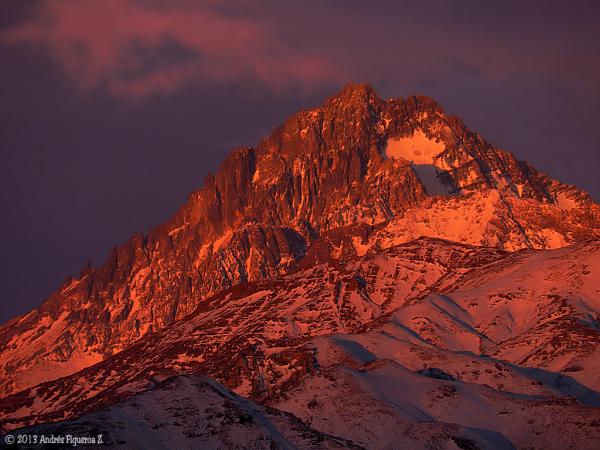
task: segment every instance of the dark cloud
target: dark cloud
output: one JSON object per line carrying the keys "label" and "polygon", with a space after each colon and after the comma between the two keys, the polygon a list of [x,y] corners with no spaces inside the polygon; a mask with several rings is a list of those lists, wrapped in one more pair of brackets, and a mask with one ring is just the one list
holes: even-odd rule
{"label": "dark cloud", "polygon": [[327,80],[340,75],[328,60],[305,53],[292,51],[288,45],[271,34],[269,30],[250,18],[229,14],[214,1],[178,1],[157,3],[134,0],[80,2],[69,0],[60,2],[48,1],[41,2],[31,18],[4,30],[0,35],[0,41],[6,45],[25,45],[46,50],[51,57],[82,90],[90,90],[105,85],[114,95],[125,98],[139,99],[157,93],[168,94],[185,88],[189,83],[200,80],[218,83],[235,81],[245,77],[254,77],[266,84],[278,87],[289,81],[304,83]]}

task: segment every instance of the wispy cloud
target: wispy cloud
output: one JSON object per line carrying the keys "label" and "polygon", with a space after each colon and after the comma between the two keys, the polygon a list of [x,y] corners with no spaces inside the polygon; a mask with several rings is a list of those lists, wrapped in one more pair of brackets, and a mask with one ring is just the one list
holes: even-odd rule
{"label": "wispy cloud", "polygon": [[[153,2],[133,0],[42,1],[30,19],[0,33],[0,43],[11,45],[25,44],[46,50],[80,89],[89,90],[105,87],[117,96],[133,99],[139,99],[155,93],[167,93],[178,90],[190,83],[206,81],[222,83],[251,78],[279,89],[289,83],[300,82],[304,85],[330,80],[340,76],[340,70],[328,59],[302,51],[285,42],[257,21],[225,9],[215,1],[197,1],[179,0],[168,2]],[[249,7],[245,1],[237,1],[238,7]]]}
{"label": "wispy cloud", "polygon": [[451,90],[458,85],[478,83],[496,84],[515,77],[543,78],[586,95],[597,93],[597,77],[600,72],[600,65],[594,57],[598,43],[595,8],[580,11],[576,8],[538,2],[526,3],[509,0],[496,4],[471,1],[463,2],[358,1],[330,2],[307,0],[300,2],[277,2],[255,0],[40,0],[29,19],[0,32],[0,43],[7,45],[28,45],[45,50],[81,90],[88,91],[104,88],[121,98],[140,99],[156,93],[173,93],[195,83],[222,84],[256,81],[276,90],[292,85],[306,89],[332,84],[338,87],[351,81],[395,86],[395,92],[437,84]]}

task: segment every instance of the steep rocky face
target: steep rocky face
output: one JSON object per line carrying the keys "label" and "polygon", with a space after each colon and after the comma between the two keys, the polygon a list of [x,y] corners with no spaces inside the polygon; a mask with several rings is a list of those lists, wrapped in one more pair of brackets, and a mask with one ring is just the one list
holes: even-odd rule
{"label": "steep rocky face", "polygon": [[[299,265],[317,238],[337,228],[359,223],[374,227],[369,233],[395,223],[415,223],[407,218],[420,214],[418,208],[428,202],[450,205],[465,194],[486,199],[482,207],[490,207],[490,218],[480,235],[443,225],[430,215],[422,220],[431,224],[426,232],[394,241],[393,245],[426,235],[506,248],[553,248],[597,235],[600,213],[586,193],[547,178],[510,154],[490,145],[453,116],[448,116],[432,99],[419,96],[387,101],[380,100],[369,85],[350,85],[318,108],[302,111],[290,118],[256,148],[238,148],[229,156],[215,176],[208,175],[202,189],[191,194],[189,200],[169,222],[114,249],[103,268],[85,268],[77,279],[69,279],[39,309],[0,327],[0,396],[80,370],[121,350],[138,339],[185,317],[212,295],[236,285],[289,273]],[[385,230],[373,237],[382,249],[393,244]],[[552,215],[536,216],[541,207],[552,211]],[[540,226],[532,232],[529,227],[530,220]],[[361,250],[353,241],[351,253]]]}

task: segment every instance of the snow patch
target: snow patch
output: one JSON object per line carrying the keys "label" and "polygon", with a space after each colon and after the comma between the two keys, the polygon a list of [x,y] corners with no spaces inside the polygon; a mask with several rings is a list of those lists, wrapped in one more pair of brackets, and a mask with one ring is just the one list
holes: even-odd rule
{"label": "snow patch", "polygon": [[230,231],[225,234],[225,235],[213,242],[212,247],[213,247],[212,252],[215,253],[218,251],[223,244],[227,244],[233,237],[234,232]]}
{"label": "snow patch", "polygon": [[[372,246],[368,244],[370,243],[364,244],[362,238],[355,236],[354,236],[352,240],[353,241],[353,245],[358,256],[364,256],[371,247]],[[340,252],[341,254],[341,249]]]}
{"label": "snow patch", "polygon": [[185,228],[188,225],[186,224],[182,226],[172,230],[168,233],[170,237],[177,233],[181,230]]}
{"label": "snow patch", "polygon": [[561,192],[556,195],[556,200],[557,204],[561,209],[566,210],[570,210],[574,208],[579,207],[578,206],[577,202],[567,197],[565,193]]}
{"label": "snow patch", "polygon": [[416,164],[433,164],[437,156],[445,150],[445,144],[434,140],[426,136],[424,132],[420,130],[416,130],[411,137],[396,139],[388,139],[385,154],[388,158],[398,159],[402,158],[406,160],[411,161]]}
{"label": "snow patch", "polygon": [[520,199],[523,195],[524,190],[524,186],[522,184],[518,184],[517,187],[518,192],[518,196]]}

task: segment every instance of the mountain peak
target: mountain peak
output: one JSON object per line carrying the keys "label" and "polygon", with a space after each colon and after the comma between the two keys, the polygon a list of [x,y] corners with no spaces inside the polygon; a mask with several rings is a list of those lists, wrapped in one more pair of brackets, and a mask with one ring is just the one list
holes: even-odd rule
{"label": "mountain peak", "polygon": [[366,83],[357,84],[349,83],[338,93],[330,97],[326,102],[324,106],[332,100],[337,99],[347,99],[370,100],[379,101],[380,99],[373,87]]}

